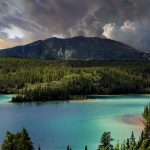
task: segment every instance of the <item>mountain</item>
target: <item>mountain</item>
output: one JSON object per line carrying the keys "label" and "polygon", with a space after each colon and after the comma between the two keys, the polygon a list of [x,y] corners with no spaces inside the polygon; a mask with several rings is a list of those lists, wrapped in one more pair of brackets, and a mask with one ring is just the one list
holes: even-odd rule
{"label": "mountain", "polygon": [[44,40],[37,41],[23,46],[19,46],[12,48],[1,50],[0,51],[0,56],[7,56],[24,57],[33,58],[50,59],[54,59],[59,60],[57,59],[66,60],[148,60],[150,57],[150,55],[146,53],[137,50],[131,47],[120,42],[114,41],[109,39],[105,39],[94,37],[85,37],[77,36],[79,37],[75,37],[66,39],[55,38],[51,38]]}

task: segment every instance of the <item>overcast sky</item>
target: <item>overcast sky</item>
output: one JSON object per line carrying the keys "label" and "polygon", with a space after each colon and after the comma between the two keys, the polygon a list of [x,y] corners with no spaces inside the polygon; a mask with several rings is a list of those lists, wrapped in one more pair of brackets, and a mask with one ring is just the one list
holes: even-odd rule
{"label": "overcast sky", "polygon": [[146,51],[150,51],[150,0],[0,0],[0,49],[28,43],[38,40],[48,38],[53,36],[65,38],[70,37],[82,35],[82,36],[99,37],[104,37],[112,39],[123,42],[132,46],[140,50]]}

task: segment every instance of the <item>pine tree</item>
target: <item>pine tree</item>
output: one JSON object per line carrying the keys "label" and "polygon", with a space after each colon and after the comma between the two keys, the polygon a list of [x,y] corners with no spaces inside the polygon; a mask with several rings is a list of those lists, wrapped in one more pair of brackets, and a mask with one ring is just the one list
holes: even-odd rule
{"label": "pine tree", "polygon": [[112,150],[113,148],[113,144],[112,146],[111,141],[113,141],[113,139],[111,137],[111,133],[109,132],[104,132],[100,140],[100,144],[101,143],[98,147],[98,150],[104,149],[107,150]]}
{"label": "pine tree", "polygon": [[23,127],[21,134],[20,142],[22,143],[22,148],[23,146],[24,150],[33,150],[33,143],[32,143],[28,133],[26,129],[24,128]]}
{"label": "pine tree", "polygon": [[1,147],[2,150],[14,150],[14,134],[10,133],[12,132],[7,131],[6,135]]}
{"label": "pine tree", "polygon": [[1,149],[2,150],[31,150],[35,149],[33,147],[33,145],[28,134],[28,133],[24,127],[23,130],[20,132],[16,132],[18,133],[14,134],[8,131],[6,134],[6,136],[2,144]]}
{"label": "pine tree", "polygon": [[133,150],[136,148],[136,144],[135,139],[133,131],[130,138],[130,148],[128,149]]}
{"label": "pine tree", "polygon": [[40,145],[38,146],[38,150],[41,150]]}
{"label": "pine tree", "polygon": [[85,146],[85,150],[88,150],[88,148],[89,147]]}
{"label": "pine tree", "polygon": [[134,133],[133,130],[130,138],[130,141],[135,141]]}
{"label": "pine tree", "polygon": [[119,150],[119,141],[118,141],[114,149],[115,150]]}
{"label": "pine tree", "polygon": [[141,135],[137,144],[136,148],[139,149],[142,144],[142,143],[144,139],[144,132],[142,131]]}
{"label": "pine tree", "polygon": [[145,140],[144,139],[139,149],[140,150],[149,150],[150,146],[149,148],[150,144],[148,140],[148,139]]}
{"label": "pine tree", "polygon": [[67,147],[67,150],[70,150],[69,144]]}
{"label": "pine tree", "polygon": [[127,149],[131,148],[130,147],[130,141],[131,140],[127,139],[126,146]]}
{"label": "pine tree", "polygon": [[121,150],[126,150],[125,140],[122,145],[121,143]]}

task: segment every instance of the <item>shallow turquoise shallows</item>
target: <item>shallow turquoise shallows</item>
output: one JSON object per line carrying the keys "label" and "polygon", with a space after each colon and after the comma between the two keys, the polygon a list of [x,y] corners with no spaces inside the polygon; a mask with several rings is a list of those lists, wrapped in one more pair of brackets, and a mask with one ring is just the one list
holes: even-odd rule
{"label": "shallow turquoise shallows", "polygon": [[44,103],[22,104],[14,104],[7,102],[12,98],[9,96],[0,95],[0,142],[2,142],[4,136],[7,130],[13,131],[14,132],[18,131],[24,127],[28,130],[36,149],[40,143],[42,150],[66,150],[68,143],[72,148],[74,150],[84,150],[85,145],[88,145],[88,150],[96,150],[98,145],[101,134],[105,131],[109,131],[112,133],[112,137],[117,140],[113,142],[116,143],[118,138],[123,140],[130,136],[131,132],[134,131],[136,136],[139,136],[141,131],[143,127],[138,122],[137,125],[135,123],[140,117],[145,105],[150,101],[150,96],[137,95],[135,96],[108,96],[94,97],[96,99],[85,102],[62,102]]}

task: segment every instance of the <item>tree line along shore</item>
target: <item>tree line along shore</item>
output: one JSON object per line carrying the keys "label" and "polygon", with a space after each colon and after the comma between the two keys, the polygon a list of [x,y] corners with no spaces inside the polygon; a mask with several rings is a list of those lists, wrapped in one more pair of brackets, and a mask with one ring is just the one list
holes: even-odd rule
{"label": "tree line along shore", "polygon": [[93,60],[89,61],[77,61],[45,60],[41,60],[22,58],[4,57],[0,57],[0,94],[15,94],[12,100],[14,102],[34,102],[39,101],[46,102],[44,101],[77,100],[83,100],[87,99],[86,95],[104,95],[127,94],[150,94],[150,62],[142,61],[97,61]]}

